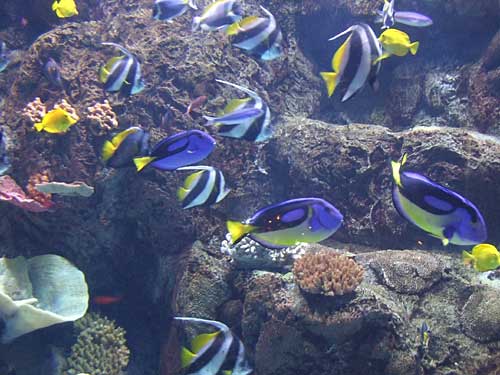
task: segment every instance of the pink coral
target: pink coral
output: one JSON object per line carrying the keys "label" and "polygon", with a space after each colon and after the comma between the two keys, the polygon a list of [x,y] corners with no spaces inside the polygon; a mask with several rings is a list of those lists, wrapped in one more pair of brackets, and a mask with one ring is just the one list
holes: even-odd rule
{"label": "pink coral", "polygon": [[42,203],[28,197],[19,185],[9,176],[5,175],[0,177],[0,200],[8,202],[25,210],[32,212],[42,212],[47,211],[53,206],[53,202],[49,200]]}

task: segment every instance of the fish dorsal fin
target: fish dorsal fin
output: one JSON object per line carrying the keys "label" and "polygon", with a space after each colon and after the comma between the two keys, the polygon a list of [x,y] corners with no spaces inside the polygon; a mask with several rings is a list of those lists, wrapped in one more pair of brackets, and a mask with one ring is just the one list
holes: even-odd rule
{"label": "fish dorsal fin", "polygon": [[193,353],[199,353],[205,348],[213,342],[220,333],[220,331],[218,331],[211,333],[201,334],[197,336],[192,340],[191,345],[191,349]]}
{"label": "fish dorsal fin", "polygon": [[109,75],[111,71],[114,64],[119,60],[124,58],[126,56],[117,56],[110,58],[108,61],[100,70],[99,78],[101,82],[105,82]]}
{"label": "fish dorsal fin", "polygon": [[183,369],[189,366],[196,358],[196,354],[193,353],[188,349],[184,347],[182,347],[181,350],[181,366]]}
{"label": "fish dorsal fin", "polygon": [[235,22],[226,29],[226,34],[229,36],[235,35],[242,31],[244,31],[246,27],[247,27],[253,24],[259,20],[258,16],[253,15],[251,16],[246,17],[238,22]]}
{"label": "fish dorsal fin", "polygon": [[332,63],[332,67],[335,71],[335,72],[339,73],[342,63],[342,61],[345,56],[346,51],[348,46],[351,39],[350,35],[346,40],[336,52]]}
{"label": "fish dorsal fin", "polygon": [[201,171],[193,173],[186,178],[184,183],[184,187],[188,189],[191,189],[195,184],[201,176],[201,175],[203,172],[204,171]]}
{"label": "fish dorsal fin", "polygon": [[225,107],[223,111],[223,114],[227,114],[232,112],[236,110],[242,105],[247,103],[252,99],[250,98],[245,98],[241,99],[232,99]]}
{"label": "fish dorsal fin", "polygon": [[134,128],[125,129],[127,130],[121,132],[114,137],[113,137],[111,142],[112,142],[115,147],[118,148],[128,135],[135,133],[140,129],[138,128],[132,127]]}

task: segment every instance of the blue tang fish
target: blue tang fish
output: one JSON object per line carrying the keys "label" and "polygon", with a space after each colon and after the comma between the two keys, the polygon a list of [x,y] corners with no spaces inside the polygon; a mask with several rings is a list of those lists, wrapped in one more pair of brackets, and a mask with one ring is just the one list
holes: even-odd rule
{"label": "blue tang fish", "polygon": [[467,199],[422,175],[413,172],[405,171],[401,172],[401,168],[408,158],[405,153],[399,162],[392,162],[392,174],[394,182],[392,196],[395,207],[399,214],[411,223],[425,231],[432,236],[440,239],[445,246],[449,243],[459,245],[472,245],[486,241],[487,236],[487,229],[483,218],[477,207]]}
{"label": "blue tang fish", "polygon": [[262,245],[269,248],[281,248],[295,245],[301,242],[313,243],[321,241],[331,236],[340,226],[343,220],[343,216],[331,203],[319,198],[302,198],[289,200],[263,208],[244,222],[228,221],[227,226],[234,244],[238,243],[241,239],[247,235]]}
{"label": "blue tang fish", "polygon": [[138,172],[148,165],[150,165],[161,170],[174,170],[178,168],[198,163],[206,158],[214,150],[216,141],[207,133],[197,130],[187,130],[164,139],[154,146],[149,156],[137,158],[133,159]]}

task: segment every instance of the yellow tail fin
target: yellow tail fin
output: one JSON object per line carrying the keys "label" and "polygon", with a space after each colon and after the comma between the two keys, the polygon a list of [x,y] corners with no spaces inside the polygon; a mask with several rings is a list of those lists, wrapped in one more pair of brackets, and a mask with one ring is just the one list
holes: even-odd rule
{"label": "yellow tail fin", "polygon": [[44,127],[42,122],[38,123],[35,123],[34,128],[39,132],[41,132],[42,131]]}
{"label": "yellow tail fin", "polygon": [[463,251],[462,253],[462,257],[464,265],[469,265],[474,264],[475,259],[473,255],[470,253],[466,251]]}
{"label": "yellow tail fin", "polygon": [[196,357],[196,355],[186,348],[184,347],[182,347],[181,352],[181,367],[184,368],[188,367],[194,360]]}
{"label": "yellow tail fin", "polygon": [[328,93],[328,95],[330,98],[333,94],[338,82],[337,83],[338,74],[334,72],[321,72],[320,74],[326,84]]}
{"label": "yellow tail fin", "polygon": [[154,157],[141,157],[137,158],[134,158],[133,160],[135,165],[138,172],[145,168],[146,166],[154,160],[157,159]]}
{"label": "yellow tail fin", "polygon": [[104,162],[107,162],[113,155],[116,150],[116,148],[110,141],[106,141],[103,146],[102,151],[102,158]]}
{"label": "yellow tail fin", "polygon": [[415,55],[417,53],[419,46],[419,42],[417,41],[415,42],[410,44],[410,51],[412,55]]}
{"label": "yellow tail fin", "polygon": [[236,221],[229,221],[231,220],[227,221],[227,228],[230,234],[231,234],[232,244],[236,244],[237,243],[247,234],[251,232],[256,229],[256,227],[248,224],[244,224],[240,222]]}

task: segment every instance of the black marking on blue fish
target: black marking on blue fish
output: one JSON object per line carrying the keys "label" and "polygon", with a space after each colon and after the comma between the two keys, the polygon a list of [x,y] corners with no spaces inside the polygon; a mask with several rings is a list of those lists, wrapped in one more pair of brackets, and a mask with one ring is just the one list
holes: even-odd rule
{"label": "black marking on blue fish", "polygon": [[[258,228],[254,233],[268,232],[291,228],[298,226],[308,218],[308,205],[304,202],[285,202],[258,212],[248,223]],[[303,215],[295,220],[285,222],[280,218],[287,213],[299,209],[303,209]]]}
{"label": "black marking on blue fish", "polygon": [[160,20],[169,20],[181,15],[187,10],[188,5],[180,3],[173,7],[169,2],[162,1],[160,2],[156,2],[153,9],[153,18]]}

